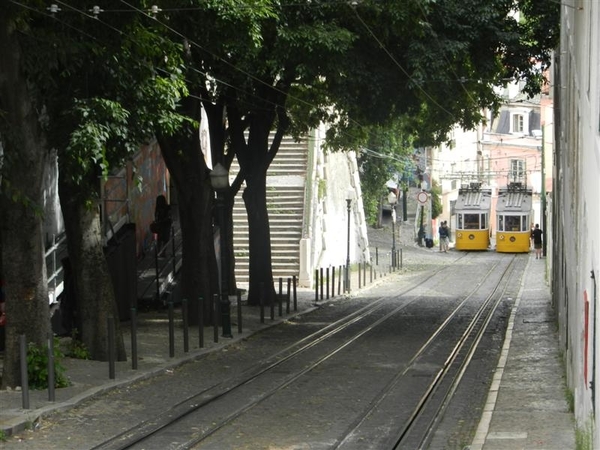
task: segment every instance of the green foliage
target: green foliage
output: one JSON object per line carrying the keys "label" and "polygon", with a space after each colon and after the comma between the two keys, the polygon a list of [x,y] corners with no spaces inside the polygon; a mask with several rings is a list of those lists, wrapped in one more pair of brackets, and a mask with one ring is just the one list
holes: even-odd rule
{"label": "green foliage", "polygon": [[589,419],[583,426],[577,426],[575,430],[575,443],[576,445],[575,450],[594,450],[593,429],[593,419]]}
{"label": "green foliage", "polygon": [[432,205],[432,219],[437,218],[443,211],[443,206],[441,200],[441,188],[437,181],[433,180],[432,185],[431,191]]}
{"label": "green foliage", "polygon": [[376,225],[381,199],[387,200],[388,191],[386,187],[386,182],[391,179],[398,179],[401,188],[403,183],[408,183],[412,177],[414,166],[411,156],[413,151],[412,138],[403,128],[406,122],[399,120],[386,126],[369,127],[369,133],[365,137],[358,159],[360,169],[361,185],[365,215],[368,223]]}
{"label": "green foliage", "polygon": [[5,442],[7,439],[7,435],[5,431],[4,430],[0,430],[0,442]]}
{"label": "green foliage", "polygon": [[72,333],[71,339],[66,349],[66,356],[77,359],[87,360],[91,359],[91,355],[84,343],[77,339],[78,332],[75,328]]}
{"label": "green foliage", "polygon": [[[30,388],[35,389],[44,389],[48,388],[48,349],[43,346],[38,346],[33,343],[29,343],[28,347],[27,356],[28,380]],[[54,359],[55,387],[58,388],[69,386],[69,382],[64,373],[66,369],[59,363],[64,356],[60,350],[58,338],[54,338],[53,355]]]}

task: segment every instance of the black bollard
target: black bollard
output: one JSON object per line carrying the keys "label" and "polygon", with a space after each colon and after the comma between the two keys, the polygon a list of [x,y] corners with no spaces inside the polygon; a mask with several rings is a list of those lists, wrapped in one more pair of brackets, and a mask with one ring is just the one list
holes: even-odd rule
{"label": "black bollard", "polygon": [[109,375],[109,379],[115,379],[115,332],[114,317],[107,317],[108,337],[108,343],[107,341],[108,349]]}
{"label": "black bollard", "polygon": [[137,346],[137,312],[135,307],[131,307],[131,349],[132,369],[137,371],[138,367]]}
{"label": "black bollard", "polygon": [[188,304],[187,299],[182,299],[182,313],[183,327],[184,353],[187,353],[189,350],[189,340],[188,317]]}
{"label": "black bollard", "polygon": [[331,284],[332,298],[335,297],[335,271],[336,273],[335,267],[332,267],[332,280]]}
{"label": "black bollard", "polygon": [[242,334],[242,311],[241,294],[241,290],[237,289],[237,309],[238,329],[238,333]]}
{"label": "black bollard", "polygon": [[158,243],[159,242],[155,241],[155,273],[156,295],[156,302],[160,301],[160,282],[159,275],[160,277],[159,262],[158,247]]}
{"label": "black bollard", "polygon": [[288,277],[287,280],[287,286],[286,305],[286,314],[289,314],[290,312],[290,304],[291,284],[291,278]]}
{"label": "black bollard", "polygon": [[321,267],[319,271],[320,277],[320,287],[320,299],[323,300],[324,298],[324,288],[323,284],[324,279],[323,272],[323,268]]}
{"label": "black bollard", "polygon": [[176,249],[175,236],[175,232],[174,227],[171,227],[171,233],[172,253],[172,269],[174,274],[177,273],[176,266]]}
{"label": "black bollard", "polygon": [[174,330],[174,306],[172,301],[168,301],[168,322],[169,344],[169,355],[171,358],[175,356],[175,344],[174,339],[175,341]]}
{"label": "black bollard", "polygon": [[293,275],[292,281],[293,285],[293,289],[294,305],[294,311],[297,311],[297,298],[296,279],[296,275]]}
{"label": "black bollard", "polygon": [[198,326],[199,348],[203,348],[204,346],[204,315],[203,306],[204,304],[203,297],[198,297]]}
{"label": "black bollard", "polygon": [[318,269],[315,269],[315,303],[318,303],[319,297],[319,273]]}
{"label": "black bollard", "polygon": [[212,317],[213,321],[213,329],[214,335],[213,337],[214,343],[218,343],[218,319],[220,316],[220,303],[218,294],[214,294],[213,299],[213,307],[215,312]]}
{"label": "black bollard", "polygon": [[262,281],[260,284],[260,323],[264,323],[265,321],[264,301],[265,291],[264,284]]}
{"label": "black bollard", "polygon": [[48,400],[54,403],[55,399],[55,378],[54,355],[54,342],[52,333],[48,333],[47,343],[48,359],[47,369],[48,373]]}
{"label": "black bollard", "polygon": [[22,405],[23,409],[30,409],[29,392],[28,377],[27,354],[27,349],[26,336],[23,334],[19,336],[19,346],[20,368],[21,381],[22,399]]}
{"label": "black bollard", "polygon": [[278,313],[279,317],[282,317],[283,313],[282,305],[283,301],[282,283],[282,279],[283,278],[279,277],[279,286],[278,305]]}
{"label": "black bollard", "polygon": [[273,298],[272,291],[270,291],[269,296],[270,316],[270,320],[273,321],[274,321],[275,317],[275,299]]}

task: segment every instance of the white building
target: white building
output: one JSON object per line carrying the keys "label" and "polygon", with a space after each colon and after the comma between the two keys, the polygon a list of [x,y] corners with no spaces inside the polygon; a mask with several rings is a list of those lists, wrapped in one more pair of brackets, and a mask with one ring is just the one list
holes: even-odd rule
{"label": "white building", "polygon": [[[552,143],[551,135],[547,131],[547,123],[551,122],[552,114],[552,100],[548,89],[540,95],[531,99],[523,94],[519,83],[508,83],[498,94],[504,98],[504,103],[496,115],[485,111],[486,121],[473,130],[466,130],[456,127],[450,137],[450,145],[444,145],[433,149],[433,178],[441,184],[443,212],[438,221],[446,220],[453,226],[453,205],[458,196],[459,188],[472,182],[481,183],[482,187],[492,189],[492,212],[490,218],[492,236],[495,236],[495,206],[499,189],[504,187],[511,181],[521,181],[534,190],[534,222],[542,224],[543,208],[542,196],[552,189],[551,175]],[[545,171],[543,160],[548,158],[550,162],[545,165],[549,168]],[[542,178],[548,179],[542,189]]]}
{"label": "white building", "polygon": [[598,386],[600,382],[600,317],[598,313],[598,283],[600,263],[600,4],[597,0],[561,0],[561,40],[555,68],[555,144],[554,189],[552,198],[553,256],[547,260],[552,278],[553,301],[557,309],[561,343],[566,367],[568,389],[573,393],[575,414],[578,427],[583,436],[594,439],[591,448],[600,448],[600,423]]}

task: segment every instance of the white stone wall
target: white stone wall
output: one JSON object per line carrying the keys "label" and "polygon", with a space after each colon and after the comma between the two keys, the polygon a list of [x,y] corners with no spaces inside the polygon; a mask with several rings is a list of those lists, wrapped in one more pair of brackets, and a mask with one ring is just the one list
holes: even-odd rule
{"label": "white stone wall", "polygon": [[[600,259],[600,40],[600,2],[580,0],[561,3],[561,43],[558,57],[560,76],[553,85],[556,102],[560,106],[555,115],[557,158],[554,177],[553,218],[555,244],[553,248],[552,269],[554,302],[558,311],[560,336],[567,366],[567,382],[575,397],[575,413],[579,428],[593,430],[594,440],[593,448],[600,448],[600,400],[598,394],[600,383],[600,313],[596,311]],[[594,400],[590,382],[596,387]]]}
{"label": "white stone wall", "polygon": [[[309,184],[307,200],[310,204],[310,216],[305,224],[303,236],[300,246],[301,262],[299,282],[301,286],[313,288],[314,270],[322,268],[337,268],[345,266],[349,255],[351,265],[370,260],[367,232],[356,155],[354,151],[340,152],[325,152],[322,147],[325,130],[322,128],[314,132],[313,140],[312,170],[309,170]],[[348,213],[348,198],[351,198],[349,215]],[[348,216],[350,220],[350,229],[348,233]]]}

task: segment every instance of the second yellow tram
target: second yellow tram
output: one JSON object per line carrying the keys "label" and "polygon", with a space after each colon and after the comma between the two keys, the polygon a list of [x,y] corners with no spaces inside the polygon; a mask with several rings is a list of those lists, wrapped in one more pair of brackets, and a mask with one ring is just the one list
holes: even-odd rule
{"label": "second yellow tram", "polygon": [[507,187],[499,190],[496,208],[496,251],[506,253],[525,253],[530,251],[530,236],[531,232],[530,227],[532,215],[532,189],[528,188],[521,183],[515,182],[509,184]]}
{"label": "second yellow tram", "polygon": [[491,189],[486,189],[481,187],[481,183],[471,183],[468,185],[464,185],[459,190],[459,194],[454,207],[454,213],[456,217],[455,232],[455,248],[458,250],[487,250],[490,245],[490,226],[489,221],[491,206]]}

